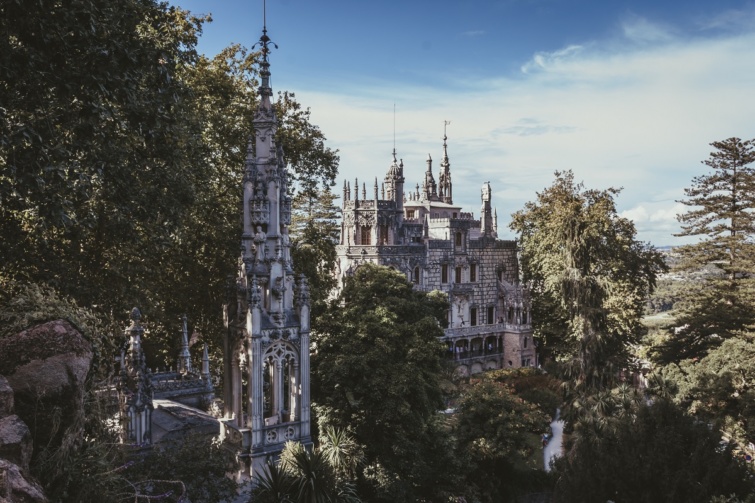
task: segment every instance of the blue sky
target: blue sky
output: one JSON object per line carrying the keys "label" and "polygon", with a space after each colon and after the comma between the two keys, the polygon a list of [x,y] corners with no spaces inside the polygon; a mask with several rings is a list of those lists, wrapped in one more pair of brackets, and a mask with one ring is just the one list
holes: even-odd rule
{"label": "blue sky", "polygon": [[[343,179],[381,180],[389,167],[394,138],[394,103],[397,154],[404,159],[406,180],[413,185],[422,179],[428,152],[434,159],[435,176],[441,153],[444,120],[449,120],[448,137],[455,202],[479,215],[481,183],[490,181],[502,237],[514,237],[506,227],[511,214],[553,182],[553,171],[571,169],[588,188],[624,187],[617,201],[620,213],[636,222],[639,238],[661,247],[690,241],[672,236],[679,229],[674,215],[685,209],[678,203],[693,177],[708,172],[700,162],[708,157],[711,142],[735,136],[748,139],[755,136],[755,2],[719,0],[656,1],[568,0],[403,0],[267,0],[268,35],[281,47],[270,56],[273,90],[290,90],[312,111],[312,118],[341,156],[339,187]],[[259,37],[262,25],[262,1],[174,0],[176,4],[195,13],[212,13],[213,22],[206,26],[198,49],[211,56],[234,41],[250,47]]]}

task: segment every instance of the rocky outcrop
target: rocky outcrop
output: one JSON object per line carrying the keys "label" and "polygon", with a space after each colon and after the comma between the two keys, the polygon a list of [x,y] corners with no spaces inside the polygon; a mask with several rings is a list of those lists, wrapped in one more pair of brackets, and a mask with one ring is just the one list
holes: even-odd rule
{"label": "rocky outcrop", "polygon": [[33,446],[31,435],[28,427],[16,414],[0,418],[0,457],[21,466],[24,470],[28,469],[31,458]]}
{"label": "rocky outcrop", "polygon": [[29,428],[14,412],[14,402],[13,391],[4,376],[0,375],[0,503],[45,503],[47,500],[40,486],[28,476],[30,459],[32,454],[33,444]]}
{"label": "rocky outcrop", "polygon": [[29,474],[30,459],[45,448],[55,450],[62,446],[69,450],[80,436],[83,423],[85,384],[92,360],[92,345],[68,320],[56,320],[36,326],[0,340],[0,503],[40,503],[48,502],[41,488]]}
{"label": "rocky outcrop", "polygon": [[10,386],[5,378],[0,374],[0,418],[11,414],[14,409],[14,397],[13,390]]}
{"label": "rocky outcrop", "polygon": [[44,447],[53,449],[60,445],[68,430],[76,430],[83,421],[84,384],[92,361],[92,345],[69,321],[57,320],[36,326],[0,340],[0,375],[4,375],[13,391],[13,401],[16,413],[28,426],[34,441],[35,453]]}
{"label": "rocky outcrop", "polygon": [[48,501],[39,485],[25,476],[22,469],[17,465],[5,460],[0,459],[0,503],[47,503]]}

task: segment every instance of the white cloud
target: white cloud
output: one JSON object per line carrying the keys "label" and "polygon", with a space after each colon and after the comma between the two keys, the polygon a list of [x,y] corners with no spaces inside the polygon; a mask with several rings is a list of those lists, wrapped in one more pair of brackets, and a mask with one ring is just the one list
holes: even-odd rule
{"label": "white cloud", "polygon": [[624,20],[621,25],[624,36],[631,41],[639,43],[651,43],[668,42],[675,38],[673,34],[673,28],[657,23],[652,22],[644,18],[633,15]]}
{"label": "white cloud", "polygon": [[469,30],[471,31],[466,31],[461,33],[462,36],[471,38],[474,37],[478,37],[486,34],[486,30]]}
{"label": "white cloud", "polygon": [[738,30],[742,29],[749,30],[755,29],[755,4],[751,4],[741,9],[730,9],[722,12],[714,16],[702,19],[697,23],[701,30]]}
{"label": "white cloud", "polygon": [[524,74],[542,70],[549,70],[553,69],[566,60],[572,59],[583,50],[583,46],[577,45],[571,45],[564,48],[551,52],[537,52],[530,61],[521,66],[521,70]]}
{"label": "white cloud", "polygon": [[453,120],[448,132],[455,201],[470,211],[479,212],[479,185],[489,179],[496,194],[500,228],[508,225],[508,216],[553,182],[553,171],[572,169],[588,188],[625,187],[617,201],[619,209],[636,221],[640,238],[661,245],[678,243],[677,202],[693,177],[708,170],[699,163],[710,154],[709,142],[732,137],[755,138],[755,100],[751,99],[755,78],[755,30],[683,42],[666,34],[673,32],[634,18],[632,27],[623,30],[632,40],[599,44],[591,40],[550,53],[538,53],[521,69],[526,73],[473,82],[473,87],[460,89],[457,82],[439,81],[437,87],[420,87],[382,81],[327,93],[296,90],[301,101],[311,107],[313,122],[321,126],[331,145],[341,150],[341,178],[382,179],[390,164],[393,145],[393,103],[397,102],[396,145],[399,157],[404,159],[407,188],[422,180],[428,151],[433,156],[436,176],[441,153],[443,120]]}

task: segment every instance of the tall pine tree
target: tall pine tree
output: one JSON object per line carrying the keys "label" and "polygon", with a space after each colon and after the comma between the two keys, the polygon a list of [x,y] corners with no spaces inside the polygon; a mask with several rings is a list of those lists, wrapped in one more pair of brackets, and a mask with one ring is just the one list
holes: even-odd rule
{"label": "tall pine tree", "polygon": [[678,269],[694,270],[707,265],[713,265],[719,272],[704,280],[698,289],[690,289],[682,301],[679,316],[667,339],[656,351],[660,361],[668,362],[704,356],[707,351],[751,324],[755,315],[755,305],[752,301],[755,267],[755,204],[755,140],[742,141],[739,137],[711,143],[715,149],[703,163],[714,171],[692,179],[692,187],[685,189],[686,199],[679,201],[691,209],[677,217],[683,227],[678,236],[701,237],[699,242],[678,248],[681,259]]}

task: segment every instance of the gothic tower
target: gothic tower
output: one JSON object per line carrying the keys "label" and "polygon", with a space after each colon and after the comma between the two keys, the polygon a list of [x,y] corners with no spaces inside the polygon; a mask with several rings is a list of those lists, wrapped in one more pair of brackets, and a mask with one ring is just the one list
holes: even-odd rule
{"label": "gothic tower", "polygon": [[288,182],[282,148],[274,143],[278,122],[271,100],[269,53],[272,43],[265,28],[258,44],[261,50],[259,104],[253,119],[255,138],[248,146],[243,183],[243,225],[238,275],[226,309],[227,330],[224,345],[224,401],[223,436],[245,463],[239,473],[241,478],[257,476],[267,460],[278,455],[288,439],[310,445],[309,348],[309,290],[304,276],[300,279],[296,296],[288,232],[291,214],[291,201],[287,194]]}
{"label": "gothic tower", "polygon": [[482,207],[481,208],[481,234],[484,236],[493,236],[495,231],[494,228],[494,222],[491,205],[491,187],[489,182],[485,182],[482,187],[481,192]]}
{"label": "gothic tower", "polygon": [[440,164],[439,185],[439,192],[438,194],[442,202],[449,204],[453,204],[451,175],[450,168],[450,163],[447,150],[447,137],[444,132],[443,143],[443,157]]}

